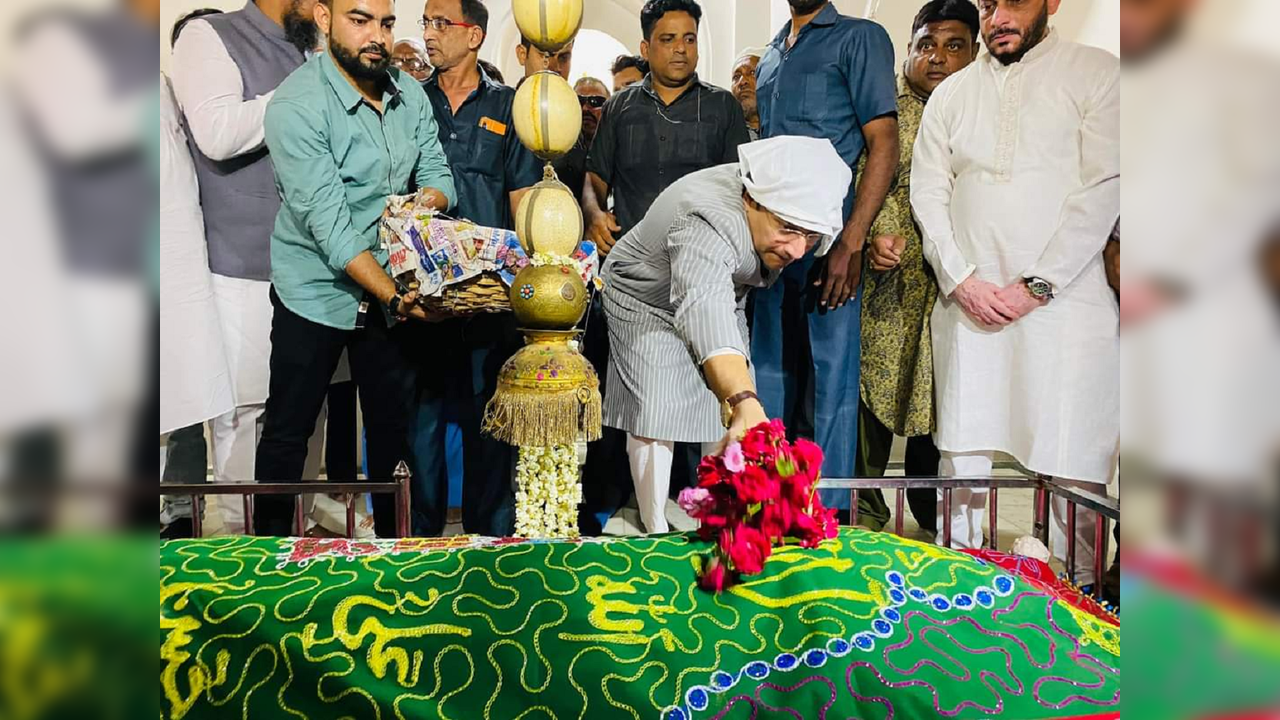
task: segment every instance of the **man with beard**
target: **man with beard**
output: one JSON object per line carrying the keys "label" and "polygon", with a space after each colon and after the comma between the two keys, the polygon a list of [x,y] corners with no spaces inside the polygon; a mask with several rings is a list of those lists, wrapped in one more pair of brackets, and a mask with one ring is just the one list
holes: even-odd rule
{"label": "man with beard", "polygon": [[[801,134],[829,139],[852,169],[866,150],[866,168],[847,190],[845,208],[846,226],[826,257],[819,259],[812,254],[787,268],[777,283],[754,293],[752,351],[762,400],[771,417],[780,417],[795,436],[813,438],[825,451],[823,473],[830,477],[850,477],[854,474],[859,398],[861,299],[859,291],[865,242],[895,175],[899,158],[897,108],[892,45],[883,27],[871,21],[843,16],[827,0],[789,0],[792,20],[779,31],[757,67],[757,96],[762,138]],[[824,490],[823,501],[843,511],[849,507],[848,493]]]}
{"label": "man with beard", "polygon": [[[268,106],[265,121],[266,140],[276,167],[276,185],[283,202],[271,239],[273,317],[270,390],[256,466],[262,480],[296,482],[302,478],[307,440],[322,405],[329,381],[345,349],[359,393],[367,436],[368,478],[385,481],[409,454],[407,436],[415,378],[403,327],[396,327],[395,317],[431,320],[411,293],[402,296],[386,270],[388,254],[379,244],[377,227],[389,196],[418,191],[422,203],[440,211],[452,206],[457,192],[439,140],[431,107],[417,82],[390,67],[395,18],[393,0],[323,0],[315,9],[316,23],[328,39],[327,52],[311,59],[281,85]],[[291,497],[262,496],[255,517],[262,533],[284,535],[290,531]],[[396,532],[392,497],[378,494],[373,498],[376,533],[386,538]]]}
{"label": "man with beard", "polygon": [[405,38],[397,41],[393,49],[393,65],[419,82],[425,81],[430,75],[432,71],[424,43],[419,38]]}
{"label": "man with beard", "polygon": [[741,53],[734,63],[731,82],[731,91],[742,106],[750,138],[754,141],[760,139],[760,124],[757,103],[756,80],[756,70],[764,50],[759,48],[749,48]]}
{"label": "man with beard", "polygon": [[[933,373],[929,317],[937,295],[937,283],[923,256],[921,241],[911,213],[909,185],[913,147],[927,100],[943,80],[972,63],[978,54],[979,18],[972,0],[932,0],[923,6],[913,22],[911,39],[898,90],[898,115],[901,158],[895,182],[870,232],[868,255],[870,271],[866,278],[862,306],[859,438],[856,477],[883,477],[895,435],[907,438],[905,464],[908,477],[936,476],[939,455],[930,438],[933,430]],[[879,529],[891,516],[879,490],[859,493],[859,524]],[[927,489],[908,489],[905,496],[921,528],[934,529],[935,492]]]}
{"label": "man with beard", "polygon": [[[649,0],[641,10],[642,54],[650,64],[650,73],[640,82],[613,96],[605,105],[589,155],[582,202],[588,237],[606,255],[617,240],[637,225],[662,191],[683,177],[706,168],[738,161],[738,147],[750,141],[741,107],[729,92],[702,82],[696,74],[701,6],[692,0]],[[666,532],[668,525],[662,507],[671,474],[671,456],[667,453],[665,468],[648,460],[654,446],[644,443],[632,458],[632,476],[638,493],[648,493],[656,503],[640,509],[647,532]],[[599,505],[595,494],[627,473],[616,465],[597,469],[597,462],[611,462],[622,454],[623,436],[607,429],[606,436],[589,448],[583,491],[589,507]],[[700,455],[697,444],[684,442],[676,454],[679,479],[691,478]],[[607,337],[585,338],[590,362],[598,369],[608,366]],[[604,333],[604,322],[592,322],[589,332]],[[614,192],[615,213],[605,210],[610,192]],[[660,498],[653,494],[653,488],[663,488]]]}
{"label": "man with beard", "polygon": [[[496,390],[500,366],[523,344],[512,313],[501,313],[451,320],[432,327],[415,328],[420,366],[417,412],[413,433],[414,474],[419,503],[415,511],[415,534],[434,536],[443,533],[447,510],[447,477],[445,457],[445,410],[455,410],[463,437],[462,523],[467,533],[504,536],[514,532],[514,448],[480,432],[485,406]],[[421,22],[434,73],[423,85],[437,121],[440,142],[449,159],[459,193],[455,215],[487,227],[512,229],[514,213],[526,189],[542,180],[542,164],[516,137],[512,116],[515,91],[493,80],[478,64],[478,53],[486,38],[489,12],[480,0],[428,0]]]}
{"label": "man with beard", "polygon": [[[206,320],[217,325],[227,350],[236,408],[211,420],[214,480],[218,482],[251,482],[256,476],[254,458],[268,391],[272,306],[269,299],[270,237],[280,202],[275,190],[272,160],[264,143],[263,116],[277,86],[306,60],[306,55],[316,47],[318,37],[313,16],[316,0],[249,0],[241,10],[191,20],[173,45],[172,84],[195,160],[217,315]],[[229,531],[238,531],[243,521],[239,502],[220,502]]]}
{"label": "man with beard", "polygon": [[[950,78],[934,92],[925,110],[913,157],[911,201],[941,294],[931,317],[940,475],[990,477],[994,452],[1008,453],[1030,471],[1072,482],[1106,485],[1114,473],[1119,438],[1118,311],[1104,270],[1103,251],[1120,211],[1119,61],[1108,52],[1065,41],[1048,25],[1061,0],[979,0],[981,31],[989,54]],[[983,543],[981,522],[988,491],[974,489],[953,493],[952,545],[973,549]],[[1076,583],[1092,583],[1094,513],[1086,511],[1079,517]],[[1065,557],[1065,500],[1055,499],[1051,533],[1058,558]],[[938,495],[938,524],[942,528],[942,497]]]}
{"label": "man with beard", "polygon": [[589,77],[583,77],[573,86],[580,102],[582,121],[581,133],[576,144],[570,152],[553,162],[553,166],[561,182],[567,185],[581,203],[585,177],[587,156],[597,130],[603,107],[610,94],[604,83],[597,79]]}

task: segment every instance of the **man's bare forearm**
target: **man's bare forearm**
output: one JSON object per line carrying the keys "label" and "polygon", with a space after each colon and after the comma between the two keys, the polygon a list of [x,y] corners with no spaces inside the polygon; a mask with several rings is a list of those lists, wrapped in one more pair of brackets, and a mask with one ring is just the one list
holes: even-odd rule
{"label": "man's bare forearm", "polygon": [[842,234],[842,242],[849,244],[849,249],[857,251],[862,249],[872,226],[881,210],[897,171],[899,160],[898,122],[896,116],[886,116],[872,121],[863,127],[867,145],[867,162],[855,190],[855,200],[853,210]]}
{"label": "man's bare forearm", "polygon": [[345,266],[346,273],[381,303],[385,305],[398,293],[395,283],[369,251],[364,251]]}
{"label": "man's bare forearm", "polygon": [[741,392],[755,390],[755,386],[745,357],[737,353],[730,353],[712,357],[703,363],[703,372],[708,386],[721,402]]}
{"label": "man's bare forearm", "polygon": [[602,211],[606,208],[609,191],[609,186],[602,178],[592,172],[587,172],[584,184],[582,202],[584,213],[589,217]]}

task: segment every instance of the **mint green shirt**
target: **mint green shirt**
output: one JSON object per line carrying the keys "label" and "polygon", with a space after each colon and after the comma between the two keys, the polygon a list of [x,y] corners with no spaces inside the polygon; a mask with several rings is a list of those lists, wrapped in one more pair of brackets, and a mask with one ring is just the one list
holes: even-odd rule
{"label": "mint green shirt", "polygon": [[432,107],[419,84],[393,68],[383,98],[384,113],[379,114],[344,77],[327,53],[312,58],[279,85],[265,112],[265,135],[282,201],[271,238],[271,279],[277,295],[288,309],[307,320],[339,329],[354,329],[363,289],[345,273],[346,265],[367,250],[386,268],[389,257],[378,241],[378,225],[388,196],[432,187],[448,196],[450,207],[458,201],[454,181],[439,139]]}

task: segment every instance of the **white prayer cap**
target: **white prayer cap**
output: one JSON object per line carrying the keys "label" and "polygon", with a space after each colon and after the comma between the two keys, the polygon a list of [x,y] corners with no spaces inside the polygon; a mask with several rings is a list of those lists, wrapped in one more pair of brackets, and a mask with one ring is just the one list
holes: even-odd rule
{"label": "white prayer cap", "polygon": [[423,40],[417,37],[406,37],[398,40],[393,44],[396,46],[406,44],[414,48],[415,51],[424,57],[427,57],[427,49]]}
{"label": "white prayer cap", "polygon": [[750,58],[762,58],[767,48],[763,47],[748,47],[739,53],[739,54],[735,59],[732,67],[736,68],[743,60]]}
{"label": "white prayer cap", "polygon": [[817,249],[817,256],[825,255],[844,225],[843,203],[852,183],[852,171],[836,151],[829,140],[795,136],[781,136],[742,145],[738,149],[741,178],[747,191],[754,200],[786,222],[824,236]]}

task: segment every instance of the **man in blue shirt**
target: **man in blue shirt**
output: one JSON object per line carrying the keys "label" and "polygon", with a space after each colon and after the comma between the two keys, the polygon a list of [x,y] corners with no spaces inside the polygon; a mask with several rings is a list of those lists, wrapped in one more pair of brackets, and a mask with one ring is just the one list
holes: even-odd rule
{"label": "man in blue shirt", "polygon": [[[417,409],[412,431],[415,485],[414,534],[431,537],[443,533],[447,509],[447,475],[445,457],[445,419],[455,417],[463,435],[462,519],[465,532],[503,537],[514,532],[513,448],[481,433],[484,408],[496,390],[498,374],[504,362],[523,345],[511,312],[449,321],[434,326],[413,328],[420,367]],[[423,83],[439,129],[439,139],[453,170],[459,197],[454,215],[488,227],[512,229],[514,212],[527,189],[542,179],[542,164],[516,137],[512,115],[515,91],[493,80],[478,65],[478,52],[486,38],[488,11],[480,0],[428,0],[421,23],[434,74]]]}
{"label": "man in blue shirt", "polygon": [[[755,294],[751,350],[761,397],[770,416],[782,418],[792,433],[814,439],[826,452],[823,473],[831,477],[853,476],[859,402],[860,300],[858,294],[865,241],[895,175],[899,156],[896,85],[891,41],[883,28],[874,22],[842,16],[827,0],[790,0],[792,19],[772,41],[757,69],[757,97],[761,136],[800,135],[828,139],[852,169],[865,149],[868,161],[855,190],[851,183],[845,202],[846,227],[828,255],[819,261],[811,255],[787,268],[776,284]],[[839,491],[822,497],[831,507],[848,508],[848,495]]]}
{"label": "man in blue shirt", "polygon": [[[386,269],[387,251],[379,246],[377,229],[388,195],[420,191],[424,202],[441,211],[454,204],[455,186],[439,142],[430,106],[418,83],[390,67],[395,17],[393,0],[325,0],[316,6],[316,22],[328,39],[328,51],[310,60],[281,83],[266,111],[265,130],[282,202],[271,240],[273,318],[270,385],[256,465],[260,481],[293,482],[301,480],[308,441],[341,353],[346,349],[363,408],[370,480],[389,481],[398,462],[408,458],[407,435],[414,376],[402,329],[393,327],[388,318],[396,315],[434,321],[409,295],[401,295]],[[263,534],[289,535],[292,497],[262,496],[255,512],[257,530]],[[374,495],[375,530],[382,537],[394,536],[395,524],[391,495]]]}

